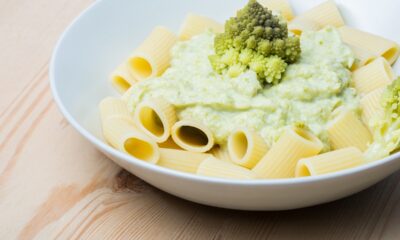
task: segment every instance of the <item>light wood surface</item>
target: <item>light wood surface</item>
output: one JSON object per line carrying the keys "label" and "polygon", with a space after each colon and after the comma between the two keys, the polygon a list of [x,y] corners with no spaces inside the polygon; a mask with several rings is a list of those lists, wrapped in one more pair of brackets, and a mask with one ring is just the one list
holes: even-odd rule
{"label": "light wood surface", "polygon": [[188,202],[159,191],[118,167],[90,145],[65,121],[52,100],[48,80],[48,64],[53,47],[61,32],[75,16],[90,4],[91,0],[0,0],[0,190],[0,239],[194,239],[373,239],[400,239],[400,171],[369,189],[346,199],[323,205],[305,209],[281,212],[244,212],[212,208]]}

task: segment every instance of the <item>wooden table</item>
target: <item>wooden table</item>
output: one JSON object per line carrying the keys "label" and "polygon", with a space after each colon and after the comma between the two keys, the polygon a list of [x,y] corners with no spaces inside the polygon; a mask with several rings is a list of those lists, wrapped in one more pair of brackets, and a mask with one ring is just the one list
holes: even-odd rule
{"label": "wooden table", "polygon": [[400,172],[369,189],[346,199],[323,205],[300,210],[280,212],[243,212],[207,207],[182,200],[155,189],[114,164],[83,139],[63,118],[52,99],[48,78],[48,65],[52,49],[61,32],[75,16],[90,4],[91,0],[0,0],[0,182],[0,239],[30,238],[47,239],[115,239],[313,239],[400,239]]}

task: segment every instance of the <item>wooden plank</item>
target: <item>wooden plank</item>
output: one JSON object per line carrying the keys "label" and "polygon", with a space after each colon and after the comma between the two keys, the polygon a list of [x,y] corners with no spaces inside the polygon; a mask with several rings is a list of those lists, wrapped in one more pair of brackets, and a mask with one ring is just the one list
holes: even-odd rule
{"label": "wooden plank", "polygon": [[114,164],[87,142],[66,122],[57,109],[50,93],[47,74],[51,51],[58,36],[70,21],[92,1],[86,0],[18,0],[12,1],[0,0],[0,66],[1,86],[0,93],[0,235],[2,239],[176,239],[374,239],[397,239],[400,234],[397,224],[400,220],[400,172],[396,173],[386,180],[363,192],[339,201],[310,208],[280,212],[248,212],[212,208],[184,201],[157,190]]}
{"label": "wooden plank", "polygon": [[49,61],[49,57],[57,40],[62,32],[75,16],[91,3],[93,0],[61,0],[57,1],[39,0],[32,1],[28,0],[16,0],[10,1],[4,0],[0,0],[0,31],[1,35],[0,39],[1,65],[0,71],[1,81],[3,86],[12,87],[7,91],[2,91],[0,98],[0,114],[9,106],[10,106],[17,95],[31,83],[31,81],[38,72],[39,68],[44,66]]}

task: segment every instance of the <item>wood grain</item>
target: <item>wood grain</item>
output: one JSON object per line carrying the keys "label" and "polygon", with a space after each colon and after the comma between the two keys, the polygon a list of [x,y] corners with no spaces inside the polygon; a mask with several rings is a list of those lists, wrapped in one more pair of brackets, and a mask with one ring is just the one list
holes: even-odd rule
{"label": "wood grain", "polygon": [[0,103],[0,239],[306,239],[400,239],[400,199],[399,172],[371,188],[353,196],[336,202],[310,208],[283,212],[244,212],[212,208],[184,201],[157,190],[117,166],[96,150],[73,130],[60,114],[52,99],[48,83],[48,64],[55,41],[66,26],[77,14],[90,4],[91,0],[16,0],[10,1],[0,0],[0,77]]}

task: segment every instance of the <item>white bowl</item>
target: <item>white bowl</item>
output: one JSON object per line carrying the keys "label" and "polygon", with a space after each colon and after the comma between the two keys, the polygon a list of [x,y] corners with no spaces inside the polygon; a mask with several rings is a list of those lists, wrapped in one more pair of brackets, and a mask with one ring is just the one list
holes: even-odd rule
{"label": "white bowl", "polygon": [[[234,14],[247,1],[210,0],[206,1],[168,0],[137,1],[127,0],[102,0],[95,3],[78,17],[64,33],[58,43],[52,59],[50,73],[52,90],[56,101],[63,114],[73,127],[101,151],[118,164],[132,173],[158,188],[184,199],[208,205],[227,208],[247,210],[278,210],[299,208],[327,202],[347,196],[366,188],[386,177],[400,168],[400,155],[396,154],[380,161],[344,171],[321,176],[296,179],[242,181],[218,179],[193,175],[171,170],[143,162],[116,150],[107,145],[102,138],[97,107],[100,100],[108,95],[116,95],[108,80],[109,73],[128,56],[131,52],[152,29],[155,25],[164,25],[176,31],[187,12],[193,12],[209,16],[221,21]],[[392,0],[370,1],[366,4],[361,0],[346,1],[346,0],[337,1],[348,24],[392,39],[400,42],[400,30],[393,27],[400,7],[400,1]],[[322,1],[294,0],[292,1],[296,14]]]}

